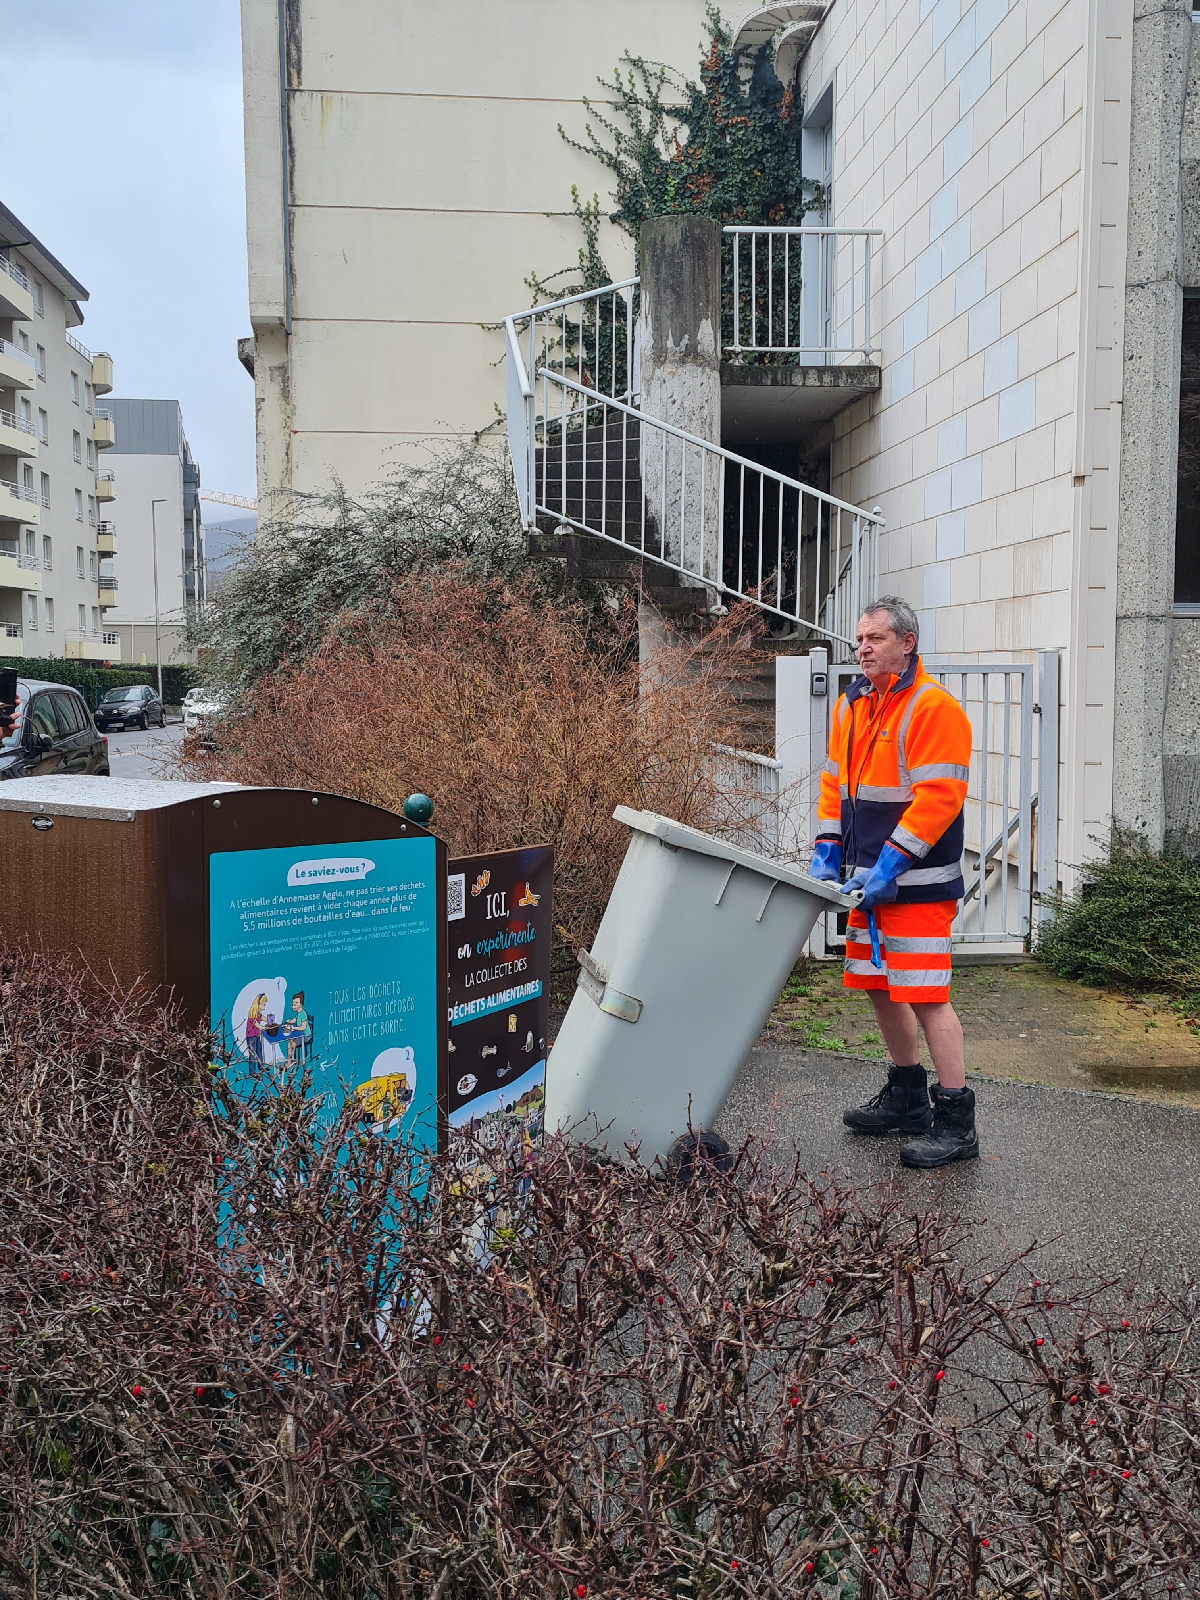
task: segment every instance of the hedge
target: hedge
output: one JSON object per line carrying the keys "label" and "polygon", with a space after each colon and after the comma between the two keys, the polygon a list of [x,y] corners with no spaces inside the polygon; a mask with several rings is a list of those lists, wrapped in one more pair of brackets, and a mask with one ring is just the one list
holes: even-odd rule
{"label": "hedge", "polygon": [[[0,670],[15,668],[21,678],[59,683],[78,689],[93,711],[107,690],[118,687],[142,684],[157,687],[157,672],[155,667],[129,666],[100,667],[84,661],[55,658],[0,658]],[[198,668],[189,665],[165,664],[162,669],[164,702],[170,705],[179,705],[189,688],[199,685],[204,679]]]}

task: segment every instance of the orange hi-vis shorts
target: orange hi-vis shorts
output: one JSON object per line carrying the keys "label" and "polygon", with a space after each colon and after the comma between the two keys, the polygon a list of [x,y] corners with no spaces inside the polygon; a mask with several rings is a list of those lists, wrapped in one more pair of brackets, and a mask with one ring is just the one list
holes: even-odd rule
{"label": "orange hi-vis shorts", "polygon": [[936,1003],[948,1001],[951,972],[951,926],[957,907],[957,900],[910,904],[887,903],[876,907],[874,913],[879,935],[881,967],[874,967],[865,912],[855,909],[848,916],[844,986],[851,989],[886,990],[890,1000],[914,1003]]}

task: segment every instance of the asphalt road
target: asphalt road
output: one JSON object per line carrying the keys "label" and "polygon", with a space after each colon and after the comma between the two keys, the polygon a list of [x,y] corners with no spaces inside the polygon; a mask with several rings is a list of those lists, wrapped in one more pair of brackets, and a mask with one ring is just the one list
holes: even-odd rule
{"label": "asphalt road", "polygon": [[182,743],[183,721],[169,719],[165,729],[151,728],[145,732],[134,730],[108,733],[111,772],[114,777],[129,778],[166,778],[175,776],[174,763]]}
{"label": "asphalt road", "polygon": [[883,1082],[881,1067],[830,1053],[761,1047],[753,1050],[718,1119],[717,1129],[734,1145],[753,1132],[781,1156],[796,1148],[805,1168],[869,1182],[892,1177],[917,1204],[957,1212],[973,1223],[981,1253],[1005,1241],[1018,1248],[1039,1240],[1038,1261],[1048,1276],[1092,1265],[1104,1272],[1135,1269],[1143,1257],[1150,1280],[1173,1278],[1181,1264],[1194,1271],[1200,1266],[1200,1112],[1097,1092],[973,1077],[982,1158],[933,1173],[910,1172],[898,1164],[898,1140],[861,1139],[848,1134],[840,1121],[844,1107],[866,1100]]}

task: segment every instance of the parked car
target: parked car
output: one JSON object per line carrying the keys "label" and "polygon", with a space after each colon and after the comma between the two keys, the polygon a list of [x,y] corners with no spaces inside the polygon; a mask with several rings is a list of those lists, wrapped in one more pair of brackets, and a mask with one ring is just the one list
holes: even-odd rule
{"label": "parked car", "polygon": [[55,774],[110,775],[108,741],[97,729],[82,695],[70,687],[41,681],[18,679],[17,717],[12,732],[0,739],[0,780]]}
{"label": "parked car", "polygon": [[103,731],[118,728],[138,727],[144,730],[152,723],[160,727],[165,727],[165,709],[161,700],[153,688],[146,685],[135,685],[111,689],[106,692],[97,708],[95,715],[96,726]]}
{"label": "parked car", "polygon": [[210,719],[224,712],[228,705],[228,697],[220,691],[202,687],[197,687],[189,690],[185,696],[182,707],[185,735],[192,732],[203,733],[204,728]]}

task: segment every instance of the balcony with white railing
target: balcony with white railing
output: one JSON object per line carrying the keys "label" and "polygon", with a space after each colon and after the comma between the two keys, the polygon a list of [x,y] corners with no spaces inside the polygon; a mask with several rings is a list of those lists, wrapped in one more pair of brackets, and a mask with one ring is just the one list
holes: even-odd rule
{"label": "balcony with white railing", "polygon": [[112,521],[101,521],[97,529],[95,541],[97,550],[101,556],[112,556],[117,553],[116,524]]}
{"label": "balcony with white railing", "polygon": [[115,473],[111,469],[97,472],[95,492],[95,498],[98,504],[107,504],[116,499]]}
{"label": "balcony with white railing", "polygon": [[32,389],[36,387],[35,356],[10,340],[0,338],[0,387],[13,387],[19,389]]}
{"label": "balcony with white railing", "polygon": [[38,451],[36,425],[32,419],[0,408],[0,451],[27,457],[37,457]]}
{"label": "balcony with white railing", "polygon": [[17,658],[23,657],[24,653],[23,631],[20,624],[10,623],[0,623],[0,657]]}
{"label": "balcony with white railing", "polygon": [[66,659],[97,661],[108,661],[121,660],[120,639],[118,634],[96,630],[69,629],[64,632],[64,655]]}
{"label": "balcony with white railing", "polygon": [[0,588],[33,591],[41,589],[41,577],[39,564],[36,557],[23,553],[17,541],[0,541]]}
{"label": "balcony with white railing", "polygon": [[96,406],[94,414],[92,436],[97,449],[107,449],[115,446],[115,423],[112,408]]}
{"label": "balcony with white railing", "polygon": [[13,318],[24,321],[34,317],[34,302],[31,282],[24,270],[6,256],[0,255],[0,317]]}
{"label": "balcony with white railing", "polygon": [[32,486],[0,478],[0,522],[37,523],[39,519],[39,502],[38,491]]}
{"label": "balcony with white railing", "polygon": [[771,442],[794,439],[832,417],[847,405],[881,387],[881,351],[871,312],[882,230],[826,227],[738,225],[723,229],[722,336],[723,437],[730,442]]}

